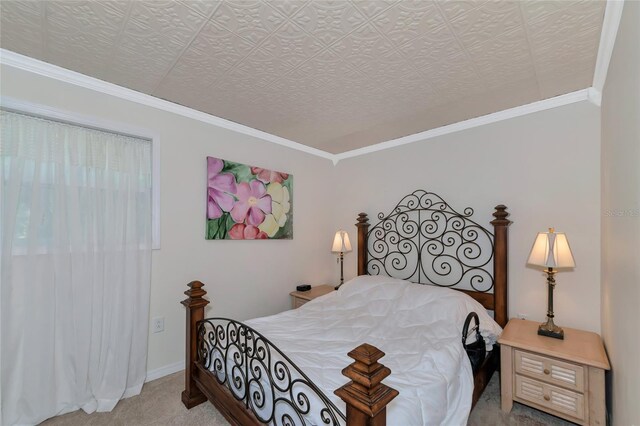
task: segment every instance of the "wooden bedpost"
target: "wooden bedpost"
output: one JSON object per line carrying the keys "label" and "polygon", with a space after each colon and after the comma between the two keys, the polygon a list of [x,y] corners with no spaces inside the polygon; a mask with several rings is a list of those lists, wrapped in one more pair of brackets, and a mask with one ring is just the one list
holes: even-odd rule
{"label": "wooden bedpost", "polygon": [[197,354],[197,322],[204,318],[204,308],[210,302],[202,297],[207,293],[201,288],[205,285],[199,281],[193,281],[188,284],[189,289],[183,293],[189,297],[181,302],[186,308],[186,352],[185,385],[185,389],[182,393],[182,401],[185,407],[189,409],[206,401],[206,397],[197,387],[193,376]]}
{"label": "wooden bedpost", "polygon": [[508,319],[508,295],[507,291],[508,269],[508,227],[512,222],[506,218],[510,215],[506,210],[508,208],[503,205],[497,205],[493,214],[495,218],[491,223],[494,227],[494,319],[502,327],[506,326]]}
{"label": "wooden bedpost", "polygon": [[366,213],[360,213],[358,216],[356,225],[357,227],[358,239],[357,248],[358,246],[357,265],[357,274],[358,276],[367,274],[367,237],[369,226],[368,217]]}
{"label": "wooden bedpost", "polygon": [[376,362],[386,354],[377,348],[365,342],[347,354],[356,361],[342,370],[342,374],[351,379],[351,381],[333,392],[344,401],[347,407],[346,416],[347,426],[386,426],[386,407],[400,392],[381,383],[391,372],[389,368]]}

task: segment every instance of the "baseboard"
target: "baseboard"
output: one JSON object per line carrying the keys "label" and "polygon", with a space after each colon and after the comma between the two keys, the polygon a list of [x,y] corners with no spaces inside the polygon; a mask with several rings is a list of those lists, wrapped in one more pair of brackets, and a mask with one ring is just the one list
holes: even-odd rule
{"label": "baseboard", "polygon": [[186,361],[182,360],[175,363],[169,364],[159,368],[152,370],[147,371],[145,382],[149,382],[163,377],[180,371],[185,369],[185,362]]}

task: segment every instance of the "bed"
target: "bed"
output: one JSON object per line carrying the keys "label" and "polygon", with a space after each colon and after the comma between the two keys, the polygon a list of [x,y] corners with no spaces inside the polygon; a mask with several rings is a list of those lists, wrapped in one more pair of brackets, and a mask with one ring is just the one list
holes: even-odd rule
{"label": "bed", "polygon": [[187,323],[185,388],[181,399],[188,409],[209,399],[232,424],[321,425],[384,425],[389,414],[389,424],[463,424],[498,365],[498,350],[490,350],[474,373],[460,341],[462,323],[471,311],[479,314],[482,333],[490,349],[507,321],[507,234],[510,223],[505,205],[496,206],[492,232],[475,222],[470,207],[459,213],[436,194],[420,190],[407,195],[387,215],[380,213],[377,224],[370,226],[367,214],[358,215],[358,277],[346,283],[337,291],[316,299],[300,308],[273,316],[242,322],[221,318],[204,318],[204,307],[208,304],[202,282],[191,282],[186,293]]}

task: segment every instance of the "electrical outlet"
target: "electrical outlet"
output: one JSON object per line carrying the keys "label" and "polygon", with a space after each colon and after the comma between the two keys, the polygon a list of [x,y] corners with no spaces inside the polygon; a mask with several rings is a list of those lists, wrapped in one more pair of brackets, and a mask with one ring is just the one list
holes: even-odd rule
{"label": "electrical outlet", "polygon": [[527,319],[527,314],[525,313],[518,313],[517,316],[518,319],[525,320]]}
{"label": "electrical outlet", "polygon": [[156,317],[152,319],[152,329],[153,333],[157,333],[165,331],[164,330],[164,317]]}

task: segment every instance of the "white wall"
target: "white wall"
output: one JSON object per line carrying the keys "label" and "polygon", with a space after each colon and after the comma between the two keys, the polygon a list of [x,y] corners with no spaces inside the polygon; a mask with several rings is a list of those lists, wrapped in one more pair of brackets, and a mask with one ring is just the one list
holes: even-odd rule
{"label": "white wall", "polygon": [[612,386],[610,397],[613,425],[640,425],[640,419],[640,314],[640,132],[640,3],[627,1],[624,7],[622,18],[603,94],[602,113],[602,330],[605,343],[612,366],[611,380]]}
{"label": "white wall", "polygon": [[[333,167],[330,161],[190,119],[8,67],[2,66],[1,84],[2,95],[153,130],[161,138],[161,230],[162,248],[153,252],[150,316],[165,316],[165,332],[149,335],[148,369],[153,370],[184,359],[184,309],[179,303],[188,282],[197,279],[204,282],[212,303],[208,315],[244,319],[278,312],[290,308],[289,292],[300,282],[319,283],[329,280],[335,282],[337,269],[330,247],[333,228],[330,222],[331,186],[326,183]],[[206,159],[208,155],[292,173],[294,177],[294,239],[266,241],[205,241]]]}
{"label": "white wall", "polygon": [[[574,271],[558,273],[555,294],[556,324],[600,332],[600,114],[598,108],[586,101],[351,159],[341,161],[336,169],[341,188],[335,222],[355,236],[355,214],[360,211],[367,212],[375,224],[378,211],[388,212],[402,196],[420,188],[437,193],[459,211],[468,206],[475,208],[477,221],[489,225],[494,206],[500,203],[507,205],[514,221],[510,228],[509,303],[510,316],[525,312],[531,320],[543,321],[546,316],[547,290],[545,276],[541,271],[524,267],[536,233],[552,227],[567,233],[577,265]],[[355,273],[356,254],[351,253],[345,256],[345,269],[352,277]]]}

